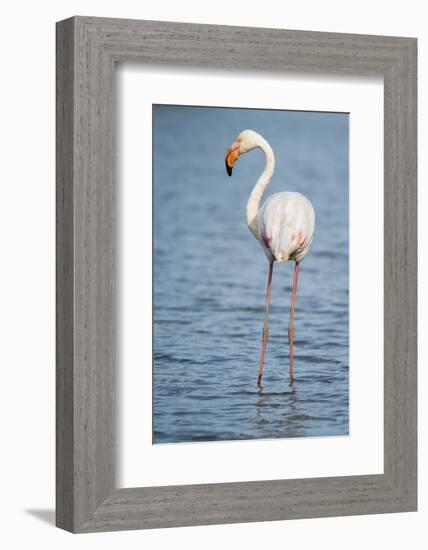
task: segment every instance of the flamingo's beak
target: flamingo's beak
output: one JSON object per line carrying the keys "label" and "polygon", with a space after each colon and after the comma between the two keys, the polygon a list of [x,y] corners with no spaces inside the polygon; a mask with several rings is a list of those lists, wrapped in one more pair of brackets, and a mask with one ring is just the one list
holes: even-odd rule
{"label": "flamingo's beak", "polygon": [[225,154],[225,164],[227,173],[230,177],[232,174],[232,170],[235,163],[240,153],[240,143],[236,140],[228,149]]}

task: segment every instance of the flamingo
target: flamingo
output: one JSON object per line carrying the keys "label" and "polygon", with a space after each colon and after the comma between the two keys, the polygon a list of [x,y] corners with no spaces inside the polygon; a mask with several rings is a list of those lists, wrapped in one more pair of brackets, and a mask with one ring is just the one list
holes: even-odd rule
{"label": "flamingo", "polygon": [[269,262],[265,314],[263,329],[260,360],[257,385],[262,388],[262,377],[265,354],[269,330],[269,313],[273,268],[274,261],[281,263],[291,260],[295,261],[292,294],[288,331],[289,343],[289,364],[290,386],[294,381],[293,347],[294,339],[294,316],[299,268],[300,263],[309,251],[314,237],[315,219],[315,211],[310,201],[305,196],[298,192],[282,192],[273,194],[260,206],[261,200],[264,192],[273,175],[275,164],[275,157],[271,146],[263,136],[251,129],[247,129],[241,132],[225,154],[225,162],[227,174],[231,177],[233,167],[239,156],[256,148],[262,149],[266,158],[265,168],[259,177],[248,199],[246,211],[247,224],[251,232],[261,245]]}

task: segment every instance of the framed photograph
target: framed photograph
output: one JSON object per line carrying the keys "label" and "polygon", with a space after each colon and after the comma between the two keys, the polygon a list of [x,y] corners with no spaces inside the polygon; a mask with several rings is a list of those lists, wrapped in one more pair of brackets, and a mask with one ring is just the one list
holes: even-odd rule
{"label": "framed photograph", "polygon": [[72,532],[85,532],[412,511],[417,509],[416,232],[416,38],[407,38],[80,17],[57,23],[57,526]]}

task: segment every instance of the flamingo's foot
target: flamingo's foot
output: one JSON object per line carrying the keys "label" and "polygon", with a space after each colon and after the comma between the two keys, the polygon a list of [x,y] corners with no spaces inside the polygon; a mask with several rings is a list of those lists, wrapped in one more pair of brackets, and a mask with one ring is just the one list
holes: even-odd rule
{"label": "flamingo's foot", "polygon": [[261,382],[262,378],[262,374],[261,373],[258,375],[258,379],[257,384],[260,389],[264,388],[263,387],[263,384]]}

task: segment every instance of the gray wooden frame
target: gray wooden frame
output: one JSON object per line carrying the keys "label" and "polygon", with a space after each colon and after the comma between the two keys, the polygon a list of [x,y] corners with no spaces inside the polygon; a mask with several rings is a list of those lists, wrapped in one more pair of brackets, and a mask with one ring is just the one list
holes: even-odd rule
{"label": "gray wooden frame", "polygon": [[[411,38],[343,34],[80,17],[74,17],[57,24],[57,479],[57,526],[73,532],[83,532],[288,519],[391,512],[416,511],[417,504],[416,250],[416,178],[417,142],[416,129],[417,41]],[[327,72],[382,75],[384,79],[384,254],[384,310],[384,473],[377,475],[120,489],[114,487],[114,462],[115,266],[114,262],[115,242],[114,136],[113,117],[115,62],[153,63],[252,70]]]}

